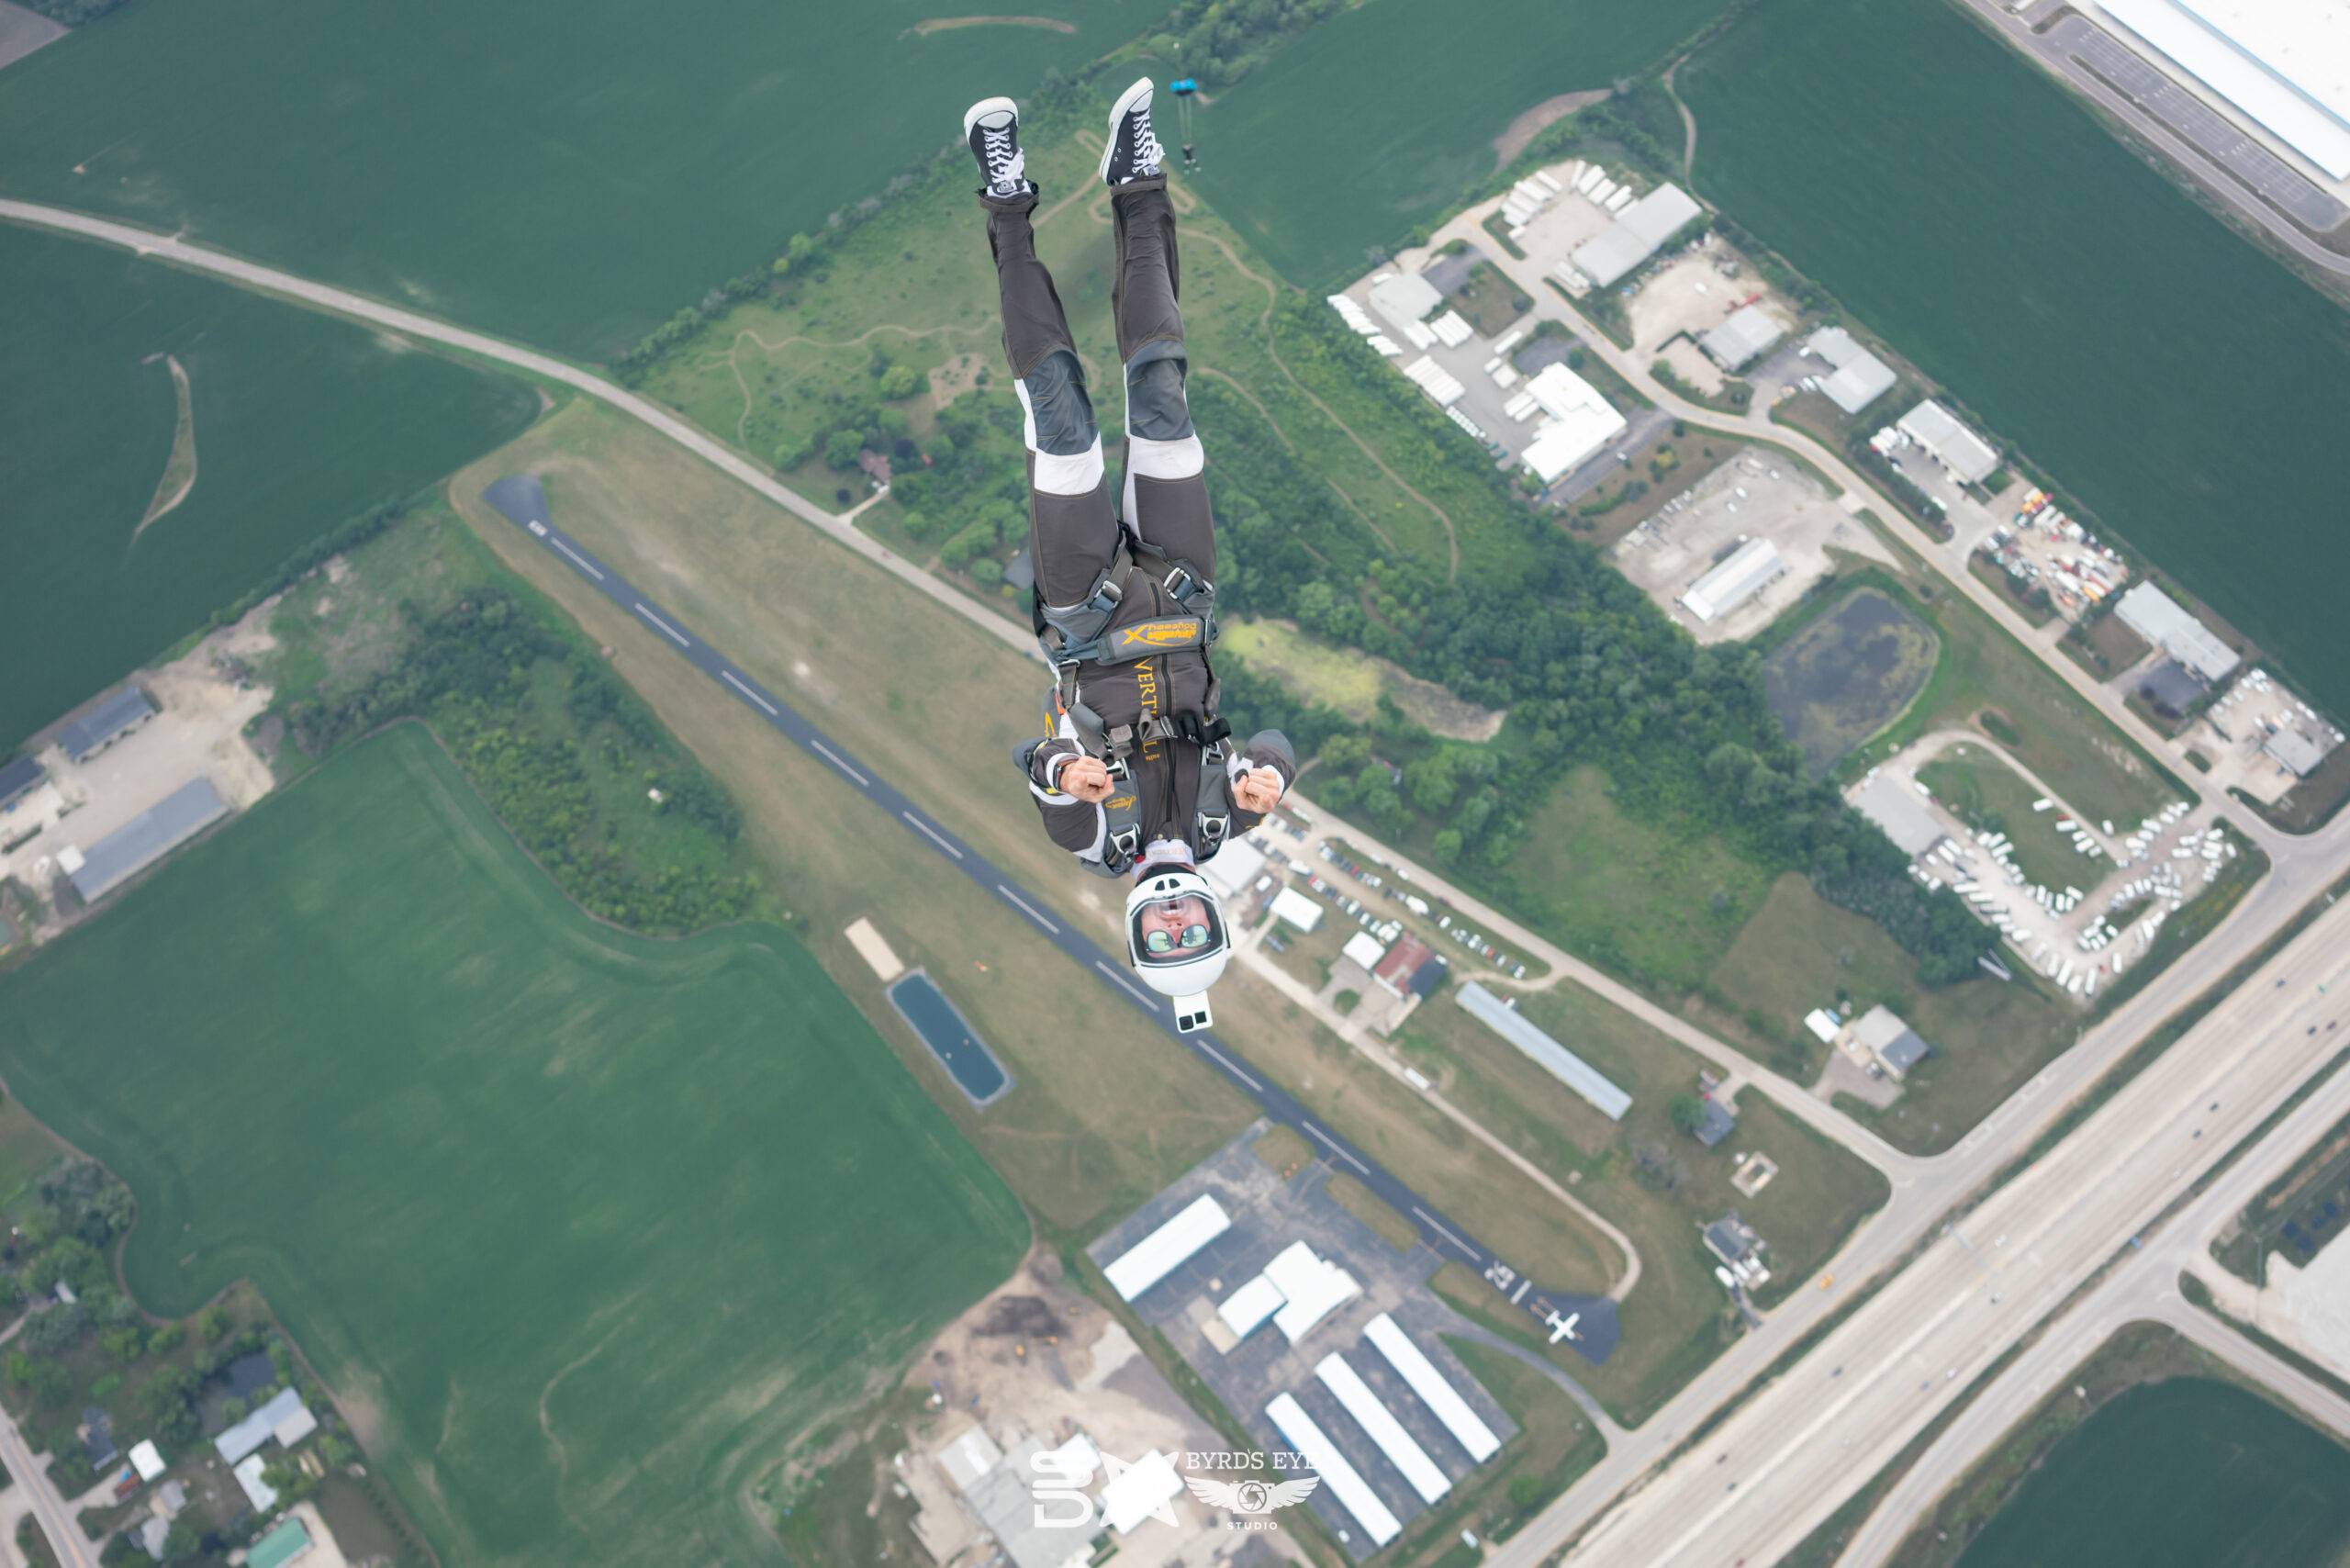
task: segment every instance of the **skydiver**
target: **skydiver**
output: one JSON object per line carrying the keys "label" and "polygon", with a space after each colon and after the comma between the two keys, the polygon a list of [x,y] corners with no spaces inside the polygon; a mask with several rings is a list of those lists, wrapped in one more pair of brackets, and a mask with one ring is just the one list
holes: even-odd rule
{"label": "skydiver", "polygon": [[1209,1026],[1207,991],[1224,970],[1232,943],[1215,892],[1198,869],[1235,835],[1256,827],[1296,778],[1294,751],[1279,731],[1262,731],[1237,748],[1216,706],[1220,689],[1211,666],[1216,551],[1201,443],[1188,411],[1175,218],[1150,118],[1152,85],[1147,77],[1129,87],[1113,106],[1099,175],[1110,188],[1116,260],[1112,304],[1126,397],[1121,488],[1113,497],[1083,370],[1050,274],[1036,256],[1030,219],[1040,192],[1025,176],[1014,103],[999,96],[971,106],[963,125],[984,183],[979,193],[999,278],[1004,346],[1022,408],[1031,502],[1032,617],[1041,648],[1056,677],[1044,700],[1045,737],[1022,742],[1013,753],[1052,839],[1095,875],[1131,881],[1124,919],[1129,958],[1146,986],[1173,999],[1180,1031]]}

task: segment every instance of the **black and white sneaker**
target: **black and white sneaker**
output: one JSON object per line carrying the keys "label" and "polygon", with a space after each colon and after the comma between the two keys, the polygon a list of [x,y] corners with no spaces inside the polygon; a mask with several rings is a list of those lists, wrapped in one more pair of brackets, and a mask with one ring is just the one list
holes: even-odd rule
{"label": "black and white sneaker", "polygon": [[991,97],[975,104],[965,113],[964,125],[967,140],[983,177],[982,196],[1006,201],[1027,194],[1034,188],[1024,176],[1024,156],[1018,144],[1018,119],[1016,106],[1010,97]]}
{"label": "black and white sneaker", "polygon": [[1113,106],[1109,120],[1109,140],[1100,164],[1100,176],[1109,186],[1121,186],[1136,179],[1158,174],[1165,154],[1152,129],[1150,116],[1153,84],[1147,76],[1132,84]]}

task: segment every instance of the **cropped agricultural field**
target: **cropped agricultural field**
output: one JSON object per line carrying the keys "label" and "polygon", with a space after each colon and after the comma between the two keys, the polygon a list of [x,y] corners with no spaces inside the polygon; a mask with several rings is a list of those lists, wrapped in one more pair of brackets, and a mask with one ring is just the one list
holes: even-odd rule
{"label": "cropped agricultural field", "polygon": [[1610,6],[1593,0],[1382,0],[1344,11],[1196,111],[1201,188],[1225,218],[1289,279],[1319,294],[1366,269],[1368,246],[1392,247],[1408,231],[1435,218],[1496,168],[1494,140],[1516,117],[1558,94],[1600,88],[1651,67],[1728,8],[1722,0],[1662,0],[1640,6]]}
{"label": "cropped agricultural field", "polygon": [[539,0],[487,7],[440,0],[378,9],[323,9],[291,0],[224,0],[223,5],[135,5],[33,55],[0,77],[0,142],[11,150],[0,184],[6,195],[121,216],[584,359],[622,349],[726,278],[768,267],[793,233],[822,229],[828,214],[878,194],[899,171],[958,138],[963,107],[989,93],[1027,94],[1051,68],[1069,69],[1116,46],[1147,18],[1104,0],[1040,0],[1027,9],[1071,27],[978,26],[916,31],[936,10],[923,0],[837,5],[717,0],[650,11],[618,0]]}
{"label": "cropped agricultural field", "polygon": [[2334,603],[2347,548],[2338,522],[2350,476],[2350,318],[2221,225],[2126,150],[2063,91],[1951,6],[1891,0],[1766,0],[1679,72],[1675,83],[1699,124],[1695,180],[1701,192],[1820,282],[2130,541],[2251,637],[2331,709],[2350,711],[2350,626]]}
{"label": "cropped agricultural field", "polygon": [[[202,624],[307,543],[373,507],[399,499],[524,429],[539,408],[532,389],[345,323],[87,243],[0,226],[0,297],[19,303],[0,322],[0,550],[6,559],[10,610],[0,630],[0,749],[7,748]],[[167,356],[185,372],[194,435],[195,481],[181,503],[143,525],[173,452],[180,404]]]}
{"label": "cropped agricultural field", "polygon": [[261,1285],[445,1561],[559,1565],[744,1560],[771,1550],[754,1495],[796,1439],[1010,1270],[1028,1235],[1017,1204],[803,948],[776,926],[744,925],[666,944],[592,924],[522,856],[421,727],[403,724],[339,757],[138,887],[106,915],[0,980],[0,1065],[30,1109],[130,1182],[140,1203],[124,1275],[150,1309],[183,1314],[241,1276]]}

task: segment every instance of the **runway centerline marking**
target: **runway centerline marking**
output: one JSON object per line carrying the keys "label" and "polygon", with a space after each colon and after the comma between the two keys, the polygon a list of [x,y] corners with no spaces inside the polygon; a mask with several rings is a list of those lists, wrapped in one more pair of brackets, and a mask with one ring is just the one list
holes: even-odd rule
{"label": "runway centerline marking", "polygon": [[772,718],[780,717],[780,711],[736,676],[731,669],[722,668],[720,672],[722,678],[733,687],[745,698]]}
{"label": "runway centerline marking", "polygon": [[688,639],[670,625],[640,599],[633,604],[634,610],[673,640],[682,648],[691,648],[691,644]]}
{"label": "runway centerline marking", "polygon": [[[822,742],[811,737],[807,743],[810,748],[819,753],[863,789],[869,787],[870,780]],[[959,851],[953,851],[952,846],[946,846],[958,859],[962,857]],[[931,836],[936,839],[938,835],[933,833]],[[915,825],[923,825],[917,822]]]}
{"label": "runway centerline marking", "polygon": [[1321,1129],[1309,1120],[1304,1120],[1300,1123],[1307,1132],[1324,1143],[1334,1152],[1365,1174],[1369,1174],[1369,1169],[1363,1162],[1348,1152],[1329,1134]]}
{"label": "runway centerline marking", "polygon": [[1002,896],[1033,919],[1049,934],[1058,935],[1060,928],[1015,893],[1005,883],[998,882],[995,889]]}
{"label": "runway centerline marking", "polygon": [[1102,960],[1095,959],[1093,967],[1131,996],[1139,1003],[1154,1014],[1161,1011],[1158,1002]]}
{"label": "runway centerline marking", "polygon": [[957,860],[964,859],[963,851],[957,847],[939,833],[929,826],[909,810],[901,812],[901,816],[946,852]]}
{"label": "runway centerline marking", "polygon": [[1481,1256],[1479,1252],[1471,1247],[1416,1204],[1413,1212],[1427,1225],[1473,1258]]}
{"label": "runway centerline marking", "polygon": [[1193,1040],[1195,1047],[1222,1064],[1231,1074],[1258,1092],[1262,1093],[1262,1084],[1203,1040]]}

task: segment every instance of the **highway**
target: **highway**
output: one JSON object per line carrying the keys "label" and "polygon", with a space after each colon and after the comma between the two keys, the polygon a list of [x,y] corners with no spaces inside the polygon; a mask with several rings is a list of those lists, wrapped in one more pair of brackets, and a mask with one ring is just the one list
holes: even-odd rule
{"label": "highway", "polygon": [[[2317,834],[2294,839],[2242,812],[2231,819],[2270,854],[2274,868],[2220,928],[2002,1105],[1948,1154],[1919,1160],[1886,1149],[1802,1090],[1715,1040],[1697,1047],[1888,1172],[1895,1195],[1830,1265],[1845,1286],[1895,1260],[1952,1204],[1977,1188],[2154,1025],[2260,943],[2350,865],[2350,812]],[[0,200],[0,218],[81,235],[504,364],[583,391],[644,422],[1024,655],[1035,653],[1018,629],[822,510],[675,415],[588,372],[534,352],[152,231],[59,209]],[[1655,1417],[1612,1445],[1607,1458],[1496,1554],[1530,1564],[1574,1533],[1840,1299],[1836,1293],[1806,1289],[1781,1305],[1763,1327],[1715,1361]],[[1042,930],[1082,967],[1147,1012],[1157,1003],[1123,977],[1120,965],[984,862],[659,609],[606,571],[600,588],[768,720]],[[1499,1261],[1210,1037],[1186,1043],[1274,1115],[1304,1129],[1335,1161],[1351,1167],[1400,1212],[1415,1215],[1432,1244],[1486,1270]],[[1795,430],[1704,410],[1673,397],[1547,288],[1528,287],[1541,310],[1576,328],[1594,351],[1662,408],[1703,427],[1796,450],[1849,491],[1895,510],[1836,454]],[[1688,1025],[1456,890],[1449,896],[1488,931],[1612,1001],[1685,1038]],[[2206,1023],[2100,1114],[2099,1126],[2124,1103],[2166,1122],[2156,1089],[2190,1093],[2207,1062],[2229,1055]],[[1865,1343],[1912,1279],[1945,1282],[1944,1242],[1836,1333],[1830,1346]],[[1903,542],[2029,646],[2043,644],[1990,588],[1917,539]],[[2084,672],[2057,657],[2049,667],[2157,756],[2171,751]],[[1806,1373],[1828,1364],[1824,1349],[1797,1375],[1751,1401],[1730,1426],[1782,1420]],[[1830,1492],[1841,1498],[1876,1468],[1863,1457],[1882,1446],[1873,1438],[1829,1480],[1787,1506],[1812,1509]],[[1611,1540],[1639,1534],[1673,1475],[1651,1482],[1602,1527]],[[1760,1475],[1735,1502],[1784,1535],[1763,1506],[1775,1486]],[[2046,1204],[2049,1159],[1994,1200],[1995,1207],[2027,1191]],[[585,574],[594,563],[552,532],[547,544]],[[2075,1156],[2089,1144],[2087,1132],[2069,1138],[2058,1157]],[[2108,1204],[2074,1204],[2068,1215],[2107,1214]],[[1476,226],[1477,208],[1438,235]],[[1707,1541],[1742,1530],[1740,1513]],[[2333,916],[2297,943],[2338,928]],[[1655,1543],[1679,1553],[1691,1541]],[[1431,890],[1445,884],[1414,868]],[[1378,846],[1349,830],[1358,847]]]}
{"label": "highway", "polygon": [[[1885,1499],[1840,1559],[1840,1568],[1878,1568],[1942,1494],[2118,1329],[2136,1320],[2164,1322],[2284,1396],[2311,1419],[2350,1441],[2350,1401],[2186,1303],[2177,1283],[2181,1270],[2216,1271],[2206,1249],[2210,1240],[2266,1186],[2350,1111],[2350,1071],[2342,1071],[2324,1084],[2180,1213],[2170,1219],[1991,1384],[1942,1433]],[[2330,1043],[2343,1038],[2339,1031],[2321,1034]]]}
{"label": "highway", "polygon": [[773,728],[822,761],[902,830],[914,834],[952,866],[1021,917],[1091,978],[1108,985],[1128,1003],[1259,1107],[1270,1119],[1301,1131],[1334,1168],[1348,1170],[1398,1213],[1411,1218],[1431,1249],[1475,1269],[1538,1322],[1578,1316],[1575,1348],[1595,1361],[1604,1361],[1619,1339],[1619,1322],[1614,1299],[1544,1290],[1475,1240],[1469,1227],[1447,1215],[1355,1146],[1315,1119],[1291,1094],[1213,1033],[1177,1034],[1169,1002],[1136,982],[1123,958],[1101,947],[1035,892],[1014,881],[744,671],[692,633],[678,616],[643,595],[621,575],[553,524],[540,482],[525,476],[499,480],[484,494],[489,503]]}
{"label": "highway", "polygon": [[[1651,1477],[1591,1524],[1565,1559],[1566,1563],[1769,1564],[1793,1548],[1909,1442],[1964,1386],[2097,1271],[2216,1159],[2282,1103],[2344,1040],[2337,1028],[2350,976],[2350,902],[2329,912],[2060,1145],[1940,1238],[1783,1378],[1743,1406],[1694,1451]],[[1593,1488],[1573,1507],[1575,1490],[1488,1559],[1499,1568],[1531,1568],[1586,1524],[1606,1501]],[[2337,1115],[2350,1089],[2337,1077],[2311,1102]]]}

